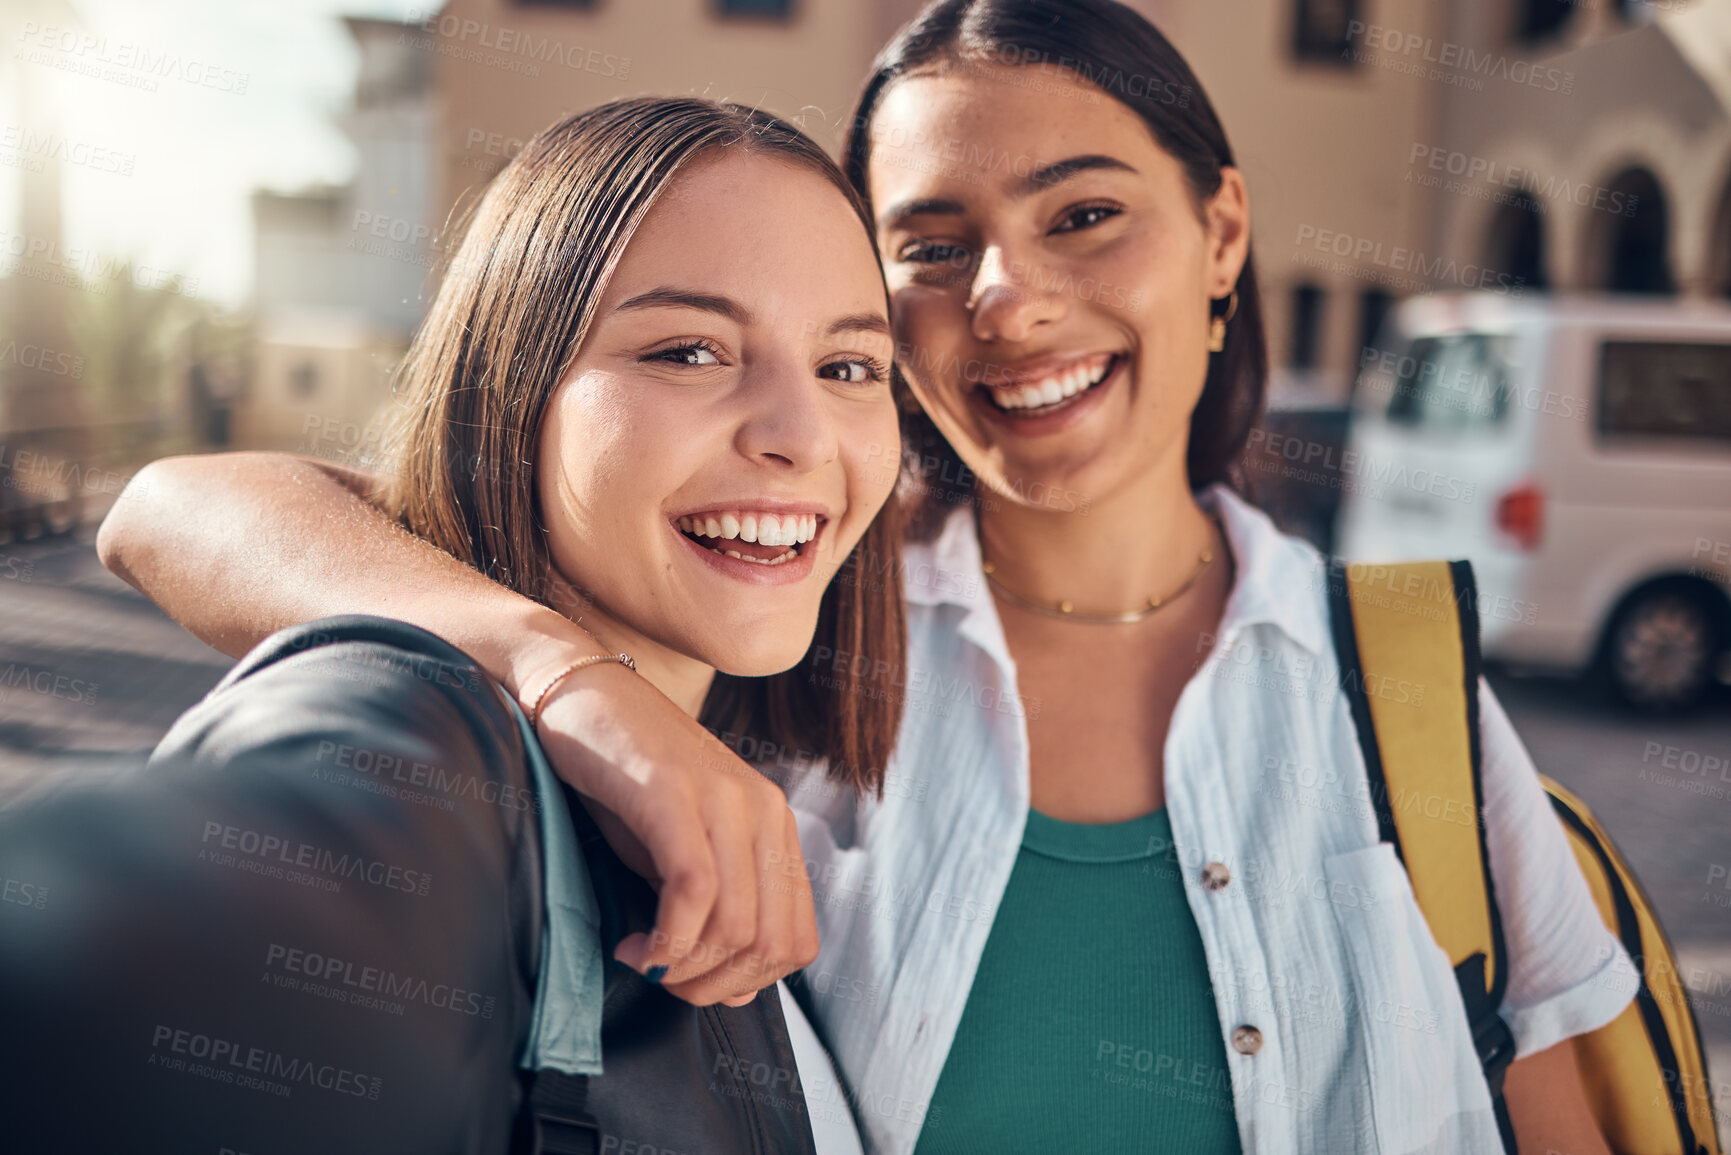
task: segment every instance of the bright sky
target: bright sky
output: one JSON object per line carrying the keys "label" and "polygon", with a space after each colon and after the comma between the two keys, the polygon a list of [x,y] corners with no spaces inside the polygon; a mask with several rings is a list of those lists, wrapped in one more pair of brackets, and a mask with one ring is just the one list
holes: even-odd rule
{"label": "bright sky", "polygon": [[[3,134],[19,127],[19,80],[36,85],[49,109],[23,126],[37,133],[56,131],[70,147],[109,150],[98,164],[62,164],[66,244],[198,278],[198,294],[235,306],[249,296],[252,273],[249,195],[257,187],[285,190],[347,180],[357,163],[354,149],[334,120],[350,98],[359,52],[338,19],[346,13],[399,19],[436,6],[435,0],[70,0],[87,34],[101,43],[84,49],[45,30],[63,24],[46,15],[35,22],[34,34],[15,8],[0,20],[0,162],[17,154]],[[17,232],[17,168],[0,166],[0,232]],[[75,67],[105,70],[107,76],[80,75]],[[123,167],[130,157],[130,174],[102,170]],[[154,80],[155,92],[136,86]]]}

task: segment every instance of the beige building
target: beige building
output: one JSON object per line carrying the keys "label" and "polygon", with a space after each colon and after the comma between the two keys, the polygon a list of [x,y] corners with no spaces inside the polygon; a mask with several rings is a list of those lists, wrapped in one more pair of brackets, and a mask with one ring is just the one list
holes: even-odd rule
{"label": "beige building", "polygon": [[1218,104],[1252,186],[1258,258],[1269,309],[1276,405],[1336,401],[1347,395],[1358,359],[1390,301],[1425,290],[1527,293],[1545,290],[1723,295],[1731,281],[1731,219],[1726,200],[1731,151],[1731,4],[1723,0],[1462,0],[1255,0],[1231,5],[1157,0],[1147,6],[1193,63]]}
{"label": "beige building", "polygon": [[559,117],[613,98],[644,94],[695,94],[764,107],[797,123],[832,150],[839,144],[842,126],[870,60],[896,27],[920,7],[919,0],[592,0],[550,4],[500,0],[450,0],[441,9],[419,13],[411,40],[436,56],[440,150],[438,159],[441,203],[448,206],[484,184],[533,133]]}
{"label": "beige building", "polygon": [[[1278,405],[1333,404],[1347,397],[1360,355],[1392,301],[1421,291],[1578,289],[1719,294],[1731,283],[1731,202],[1727,202],[1731,88],[1731,0],[1129,0],[1159,25],[1191,61],[1218,108],[1250,184]],[[690,92],[760,104],[797,121],[833,150],[857,87],[878,47],[920,6],[919,0],[586,0],[556,4],[498,0],[456,0],[414,18],[410,41],[436,56],[438,205],[475,193],[532,132],[561,115],[624,94]]]}

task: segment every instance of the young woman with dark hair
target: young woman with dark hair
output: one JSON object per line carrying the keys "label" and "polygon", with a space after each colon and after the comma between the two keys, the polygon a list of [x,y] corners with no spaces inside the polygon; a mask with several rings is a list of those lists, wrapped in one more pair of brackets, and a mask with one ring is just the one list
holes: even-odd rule
{"label": "young woman with dark hair", "polygon": [[[873,207],[903,368],[919,406],[903,413],[916,513],[901,574],[908,600],[907,709],[885,790],[852,796],[808,774],[787,782],[802,841],[764,861],[802,855],[815,889],[822,951],[798,986],[835,1055],[869,1146],[884,1153],[1022,1150],[1491,1151],[1502,1139],[1457,989],[1370,808],[1284,799],[1281,771],[1326,769],[1347,800],[1367,778],[1330,642],[1322,557],[1275,527],[1236,490],[1236,464],[1263,401],[1266,349],[1251,258],[1249,196],[1213,107],[1184,60],[1147,20],[1112,0],[939,0],[880,55],[850,126],[843,167]],[[308,461],[213,458],[156,465],[106,534],[110,562],[207,638],[234,638],[250,619],[390,603],[411,620],[485,633],[489,668],[526,695],[539,691],[549,648],[581,653],[474,583],[442,582],[348,492],[362,480]],[[1504,1011],[1520,1056],[1507,1073],[1507,1102],[1522,1149],[1602,1152],[1567,1040],[1612,1019],[1630,999],[1627,958],[1600,920],[1521,744],[1491,693],[1479,685],[1487,837],[1511,969]],[[612,797],[651,858],[733,891],[741,876],[703,847],[659,837],[667,822],[699,813],[719,776],[688,770],[664,707],[599,691],[548,719],[561,773],[584,795]],[[285,552],[236,609],[227,570],[260,538],[311,535],[380,576],[346,588]],[[813,649],[806,670],[813,682],[872,667],[856,653]],[[227,483],[226,528],[189,532],[191,510]],[[335,513],[352,537],[314,528]],[[414,573],[412,597],[388,585]]]}

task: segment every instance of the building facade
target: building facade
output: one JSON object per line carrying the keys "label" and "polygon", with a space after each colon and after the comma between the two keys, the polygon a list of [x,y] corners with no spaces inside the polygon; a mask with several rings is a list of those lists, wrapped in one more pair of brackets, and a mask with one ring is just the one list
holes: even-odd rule
{"label": "building facade", "polygon": [[433,292],[441,250],[433,152],[436,147],[432,58],[409,42],[411,25],[351,16],[344,21],[360,55],[353,102],[339,120],[356,149],[359,164],[352,180],[341,186],[253,194],[256,334],[252,380],[235,405],[232,439],[240,447],[289,449],[335,457],[365,459],[378,445],[373,420],[388,399],[391,376]]}
{"label": "building facade", "polygon": [[[1731,0],[1233,0],[1130,0],[1185,52],[1218,109],[1249,181],[1274,368],[1272,399],[1277,406],[1336,405],[1348,397],[1359,361],[1394,301],[1425,291],[1599,291],[1723,295],[1731,283]],[[453,0],[413,17],[405,39],[431,57],[437,95],[434,201],[445,214],[469,202],[530,134],[561,115],[622,95],[692,92],[762,105],[797,122],[834,150],[856,89],[878,47],[921,6],[914,0]]]}

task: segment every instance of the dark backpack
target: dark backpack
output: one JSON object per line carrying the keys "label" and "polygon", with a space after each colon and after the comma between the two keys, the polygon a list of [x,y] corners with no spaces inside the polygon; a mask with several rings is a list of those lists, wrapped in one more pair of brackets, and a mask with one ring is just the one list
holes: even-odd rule
{"label": "dark backpack", "polygon": [[[383,619],[348,616],[286,630],[262,643],[173,727],[144,770],[114,780],[73,783],[0,812],[0,1084],[6,1152],[414,1152],[418,1155],[659,1149],[683,1152],[811,1152],[812,1140],[775,991],[744,1008],[691,1008],[609,959],[613,941],[653,916],[654,896],[593,836],[583,844],[607,924],[603,1076],[586,1079],[518,1069],[534,1007],[543,940],[543,850],[534,780],[516,708],[467,656],[425,631]],[[770,1096],[752,1073],[783,1070],[792,1088]]]}

